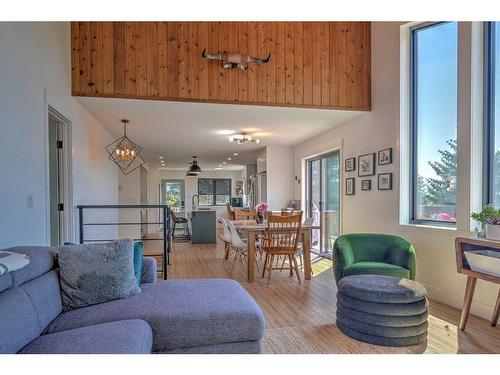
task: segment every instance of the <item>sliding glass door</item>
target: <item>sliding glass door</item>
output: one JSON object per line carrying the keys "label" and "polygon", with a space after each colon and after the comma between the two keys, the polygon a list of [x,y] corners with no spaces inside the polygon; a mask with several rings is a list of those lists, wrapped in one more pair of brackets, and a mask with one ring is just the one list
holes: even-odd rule
{"label": "sliding glass door", "polygon": [[334,242],[340,233],[340,156],[338,151],[314,158],[307,161],[308,174],[307,195],[307,216],[313,219],[313,224],[320,229],[314,229],[312,235],[313,251],[324,256],[331,257]]}

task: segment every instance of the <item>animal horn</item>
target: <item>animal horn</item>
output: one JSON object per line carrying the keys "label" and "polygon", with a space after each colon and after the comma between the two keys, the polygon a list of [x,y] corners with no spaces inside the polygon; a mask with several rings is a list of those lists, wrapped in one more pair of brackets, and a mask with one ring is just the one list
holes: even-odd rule
{"label": "animal horn", "polygon": [[269,61],[271,57],[271,53],[269,53],[267,57],[265,59],[255,58],[257,57],[248,56],[247,59],[248,63],[265,64]]}
{"label": "animal horn", "polygon": [[220,53],[218,54],[211,54],[206,52],[206,48],[205,48],[202,53],[202,58],[214,60],[220,60],[222,59],[222,55]]}

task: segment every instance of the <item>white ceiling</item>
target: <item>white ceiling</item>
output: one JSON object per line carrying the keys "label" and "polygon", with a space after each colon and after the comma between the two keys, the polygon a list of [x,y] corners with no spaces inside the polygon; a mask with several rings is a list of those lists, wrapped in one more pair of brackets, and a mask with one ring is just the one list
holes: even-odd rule
{"label": "white ceiling", "polygon": [[[325,110],[243,105],[176,102],[153,100],[118,99],[81,97],[77,100],[116,138],[122,135],[122,126],[119,119],[125,118],[131,121],[126,132],[133,141],[143,148],[144,157],[151,165],[157,165],[159,155],[163,156],[168,169],[186,170],[192,155],[198,155],[201,169],[210,170],[225,161],[224,170],[240,170],[244,164],[256,163],[256,150],[269,145],[294,145],[324,132],[360,114],[356,111]],[[228,141],[227,131],[241,132],[245,131],[261,140],[260,144],[248,142],[240,145]],[[235,151],[239,156],[234,156]]]}

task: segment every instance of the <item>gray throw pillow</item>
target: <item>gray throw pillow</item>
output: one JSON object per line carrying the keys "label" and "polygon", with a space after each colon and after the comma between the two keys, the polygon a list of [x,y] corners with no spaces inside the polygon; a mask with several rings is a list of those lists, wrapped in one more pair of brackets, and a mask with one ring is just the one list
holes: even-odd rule
{"label": "gray throw pillow", "polygon": [[63,307],[64,311],[101,303],[116,299],[130,297],[141,292],[134,275],[134,248],[133,241],[128,238],[112,242],[66,246],[58,247],[58,258]]}

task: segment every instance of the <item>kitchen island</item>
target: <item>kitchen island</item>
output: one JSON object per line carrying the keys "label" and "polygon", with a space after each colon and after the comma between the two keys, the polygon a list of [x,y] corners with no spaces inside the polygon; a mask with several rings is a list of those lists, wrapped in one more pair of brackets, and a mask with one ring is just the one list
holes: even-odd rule
{"label": "kitchen island", "polygon": [[192,211],[191,217],[192,233],[192,238],[191,242],[194,244],[216,244],[216,211],[212,209],[196,209]]}

